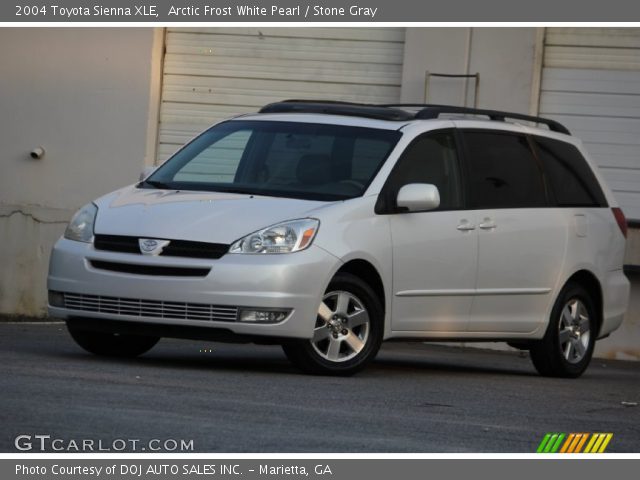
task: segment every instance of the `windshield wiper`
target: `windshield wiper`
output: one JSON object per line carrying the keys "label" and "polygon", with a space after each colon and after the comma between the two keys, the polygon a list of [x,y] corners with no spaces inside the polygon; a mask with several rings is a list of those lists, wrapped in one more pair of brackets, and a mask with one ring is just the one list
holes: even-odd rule
{"label": "windshield wiper", "polygon": [[142,184],[151,186],[158,189],[172,189],[172,187],[168,184],[164,182],[160,181],[152,180],[143,180]]}
{"label": "windshield wiper", "polygon": [[244,188],[223,187],[211,191],[215,191],[225,193],[243,194],[250,195],[258,195],[255,190]]}

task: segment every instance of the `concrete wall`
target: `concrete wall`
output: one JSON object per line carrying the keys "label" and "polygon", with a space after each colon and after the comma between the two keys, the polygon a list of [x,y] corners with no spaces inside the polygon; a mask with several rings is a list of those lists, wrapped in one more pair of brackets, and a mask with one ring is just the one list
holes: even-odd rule
{"label": "concrete wall", "polygon": [[[145,163],[153,163],[155,140],[149,140],[156,128],[153,115],[157,113],[157,99],[153,98],[154,82],[159,81],[158,56],[153,48],[158,43],[158,31],[153,29],[8,28],[0,30],[0,113],[0,172],[0,237],[2,244],[0,251],[0,314],[44,315],[46,302],[46,275],[49,251],[75,209],[99,196],[136,180]],[[40,145],[47,152],[41,161],[30,158],[29,151]]]}
{"label": "concrete wall", "polygon": [[631,280],[631,294],[629,307],[622,326],[609,337],[600,341],[596,345],[595,356],[603,358],[631,360],[640,360],[640,273],[630,273],[626,275]]}
{"label": "concrete wall", "polygon": [[402,103],[442,103],[458,105],[474,106],[474,80],[431,77],[428,90],[429,98],[425,99],[425,72],[449,74],[479,74],[479,90],[475,105],[479,108],[501,109],[524,113],[530,112],[532,86],[536,81],[536,62],[538,29],[532,28],[408,28],[405,39],[405,50],[401,94]]}
{"label": "concrete wall", "polygon": [[637,222],[634,222],[634,227],[628,229],[627,245],[625,259],[625,264],[640,267],[640,229],[637,225]]}

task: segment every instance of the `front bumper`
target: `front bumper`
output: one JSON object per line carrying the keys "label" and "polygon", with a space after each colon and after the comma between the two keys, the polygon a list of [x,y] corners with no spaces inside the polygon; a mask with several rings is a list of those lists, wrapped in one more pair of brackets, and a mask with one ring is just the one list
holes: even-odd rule
{"label": "front bumper", "polygon": [[[339,268],[339,260],[322,249],[314,246],[300,252],[277,255],[248,255],[228,254],[217,260],[149,256],[95,250],[92,245],[61,238],[54,246],[51,256],[48,280],[49,291],[66,293],[71,297],[88,299],[86,310],[77,301],[72,309],[49,305],[49,316],[65,319],[89,318],[172,326],[173,332],[178,326],[219,329],[240,335],[286,338],[311,338],[316,319],[318,305],[333,273]],[[95,268],[91,263],[96,261],[113,262],[137,265],[188,268],[211,268],[205,277],[184,277],[122,273]],[[290,310],[290,314],[280,323],[246,323],[237,321],[237,317],[226,315],[223,320],[216,320],[216,316],[205,317],[201,316],[202,306],[209,306],[224,313],[243,308]],[[176,305],[195,305],[198,315],[190,315],[188,307],[184,308],[182,318],[163,314],[163,306],[168,306],[170,312]],[[141,304],[154,306],[153,314],[144,314],[150,310],[130,307]],[[110,307],[94,308],[102,299],[108,299]]]}

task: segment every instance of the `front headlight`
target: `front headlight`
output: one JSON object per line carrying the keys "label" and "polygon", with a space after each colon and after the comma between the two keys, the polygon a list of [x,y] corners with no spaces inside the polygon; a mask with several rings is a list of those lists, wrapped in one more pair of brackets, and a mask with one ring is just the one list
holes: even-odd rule
{"label": "front headlight", "polygon": [[94,233],[94,224],[98,208],[92,203],[90,203],[81,208],[72,218],[64,233],[64,237],[68,239],[81,242],[90,243]]}
{"label": "front headlight", "polygon": [[229,252],[234,253],[267,254],[288,253],[303,250],[310,246],[317,232],[319,225],[319,220],[308,218],[289,221],[278,224],[272,226],[248,235],[238,240],[231,245]]}

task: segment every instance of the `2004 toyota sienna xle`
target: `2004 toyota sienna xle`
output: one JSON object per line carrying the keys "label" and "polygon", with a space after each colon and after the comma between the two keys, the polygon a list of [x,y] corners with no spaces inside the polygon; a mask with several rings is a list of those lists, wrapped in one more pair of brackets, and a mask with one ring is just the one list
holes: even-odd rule
{"label": "2004 toyota sienna xle", "polygon": [[[588,367],[596,339],[606,337],[621,324],[628,300],[629,284],[622,271],[627,222],[578,140],[556,121],[511,113],[429,105],[375,106],[334,102],[288,101],[265,106],[260,112],[227,120],[205,131],[139,183],[104,196],[80,209],[52,251],[48,281],[50,315],[65,319],[72,337],[84,349],[100,355],[135,356],[150,350],[161,336],[281,344],[288,358],[306,372],[346,375],[356,372],[373,359],[384,339],[503,341],[529,352],[535,367],[543,375],[577,377]],[[510,123],[507,118],[529,123]]]}

